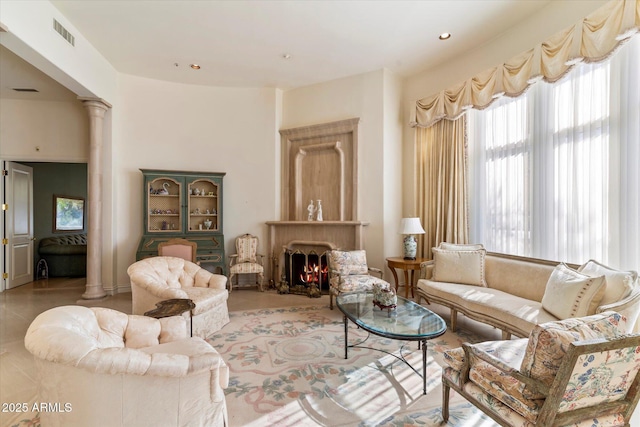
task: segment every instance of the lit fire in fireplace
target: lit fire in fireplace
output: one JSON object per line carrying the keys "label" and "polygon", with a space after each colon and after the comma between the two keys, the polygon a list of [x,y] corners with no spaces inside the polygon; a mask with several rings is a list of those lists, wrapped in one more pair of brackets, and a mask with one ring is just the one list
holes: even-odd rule
{"label": "lit fire in fireplace", "polygon": [[328,269],[327,265],[322,268],[315,263],[311,263],[308,265],[303,267],[303,271],[300,275],[300,281],[306,284],[313,283],[327,283],[328,277]]}

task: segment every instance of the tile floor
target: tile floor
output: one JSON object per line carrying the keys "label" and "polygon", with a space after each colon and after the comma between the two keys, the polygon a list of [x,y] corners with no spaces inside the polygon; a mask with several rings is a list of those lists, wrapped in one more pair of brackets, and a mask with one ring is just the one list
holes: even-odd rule
{"label": "tile floor", "polygon": [[[23,339],[30,324],[38,314],[56,306],[78,304],[85,289],[85,278],[53,278],[40,280],[0,293],[0,402],[30,402],[36,394],[36,380],[35,367],[31,356],[24,347]],[[328,295],[316,300],[300,295],[279,295],[274,291],[260,292],[255,288],[233,289],[228,302],[229,311],[248,310],[259,308],[272,308],[297,305],[328,304]],[[83,305],[107,307],[131,314],[131,293],[121,293],[96,302],[80,301]],[[0,412],[0,427],[8,424],[6,417]]]}
{"label": "tile floor", "polygon": [[[106,307],[131,314],[131,293],[121,293],[96,302],[82,301],[81,297],[85,287],[85,278],[53,278],[40,280],[0,293],[0,402],[29,402],[36,394],[36,382],[35,367],[31,356],[24,347],[23,339],[30,324],[38,314],[56,306],[79,304]],[[254,287],[239,289],[235,287],[228,300],[228,308],[230,312],[266,308],[325,304],[329,304],[329,295],[324,295],[320,298],[309,298],[303,295],[279,295],[273,290],[260,292]],[[497,330],[459,315],[458,326],[483,335],[492,340],[501,340],[501,333]],[[428,307],[448,321],[450,312],[445,307],[433,305]],[[636,409],[630,425],[640,426],[640,411]],[[0,427],[8,424],[0,411]]]}

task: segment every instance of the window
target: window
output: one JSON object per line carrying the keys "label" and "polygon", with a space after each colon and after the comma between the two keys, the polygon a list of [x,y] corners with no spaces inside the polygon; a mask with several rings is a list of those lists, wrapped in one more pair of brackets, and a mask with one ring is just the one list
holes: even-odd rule
{"label": "window", "polygon": [[54,214],[53,223],[54,227],[53,231],[58,232],[79,231],[84,229],[84,198],[67,196],[53,195],[53,210]]}
{"label": "window", "polygon": [[469,112],[469,151],[471,233],[472,241],[482,242],[492,251],[571,262],[580,264],[591,258],[623,268],[640,269],[640,210],[639,206],[640,180],[637,170],[640,164],[640,37],[635,37],[608,61],[592,64],[580,64],[556,83],[538,82],[519,98],[504,97],[485,110]]}

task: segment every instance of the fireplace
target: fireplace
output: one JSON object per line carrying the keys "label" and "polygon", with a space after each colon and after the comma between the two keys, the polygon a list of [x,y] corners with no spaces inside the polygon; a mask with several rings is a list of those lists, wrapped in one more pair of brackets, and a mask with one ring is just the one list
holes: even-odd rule
{"label": "fireplace", "polygon": [[329,276],[328,259],[329,250],[319,254],[315,250],[305,251],[298,249],[293,250],[285,249],[284,254],[284,270],[283,279],[286,284],[289,293],[309,295],[311,297],[318,297],[323,293],[329,293]]}
{"label": "fireplace", "polygon": [[[268,252],[271,257],[270,269],[271,269],[270,284],[281,289],[281,284],[286,281],[287,285],[291,285],[291,278],[287,279],[287,274],[292,275],[289,271],[289,254],[298,254],[302,256],[319,255],[321,259],[317,264],[321,268],[327,264],[328,253],[334,249],[350,250],[364,248],[364,229],[369,223],[358,221],[271,221],[267,223],[269,227],[269,245]],[[328,284],[328,277],[324,277],[319,291],[323,291]],[[296,270],[297,276],[304,271]],[[293,285],[301,285],[300,282]]]}
{"label": "fireplace", "polygon": [[[307,293],[309,288],[317,288],[319,292],[329,291],[328,271],[322,272],[326,269],[328,252],[334,249],[351,250],[364,248],[364,230],[368,222],[358,221],[358,136],[359,118],[351,118],[334,122],[280,130],[282,155],[281,210],[281,220],[266,222],[269,228],[270,284],[280,289],[294,292]],[[310,200],[322,200],[323,220],[309,221],[307,208]]]}

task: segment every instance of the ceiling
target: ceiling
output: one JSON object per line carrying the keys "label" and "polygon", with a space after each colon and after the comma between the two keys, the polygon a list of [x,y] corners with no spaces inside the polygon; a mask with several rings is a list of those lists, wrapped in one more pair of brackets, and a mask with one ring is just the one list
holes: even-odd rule
{"label": "ceiling", "polygon": [[[190,1],[52,0],[53,5],[71,22],[69,31],[78,38],[80,32],[119,72],[154,79],[191,84],[231,87],[277,87],[285,90],[386,68],[403,77],[416,74],[447,61],[490,40],[547,5],[552,0],[528,0],[326,1],[301,0],[295,1],[218,1],[208,0]],[[13,64],[18,58],[3,48],[0,52],[0,69],[2,80],[2,97],[29,97],[35,94],[14,93],[9,88],[32,84],[40,89],[44,83],[37,72],[25,72],[22,64]],[[452,33],[450,40],[440,41],[437,36],[444,31]],[[202,68],[195,71],[188,66],[194,62]]]}

